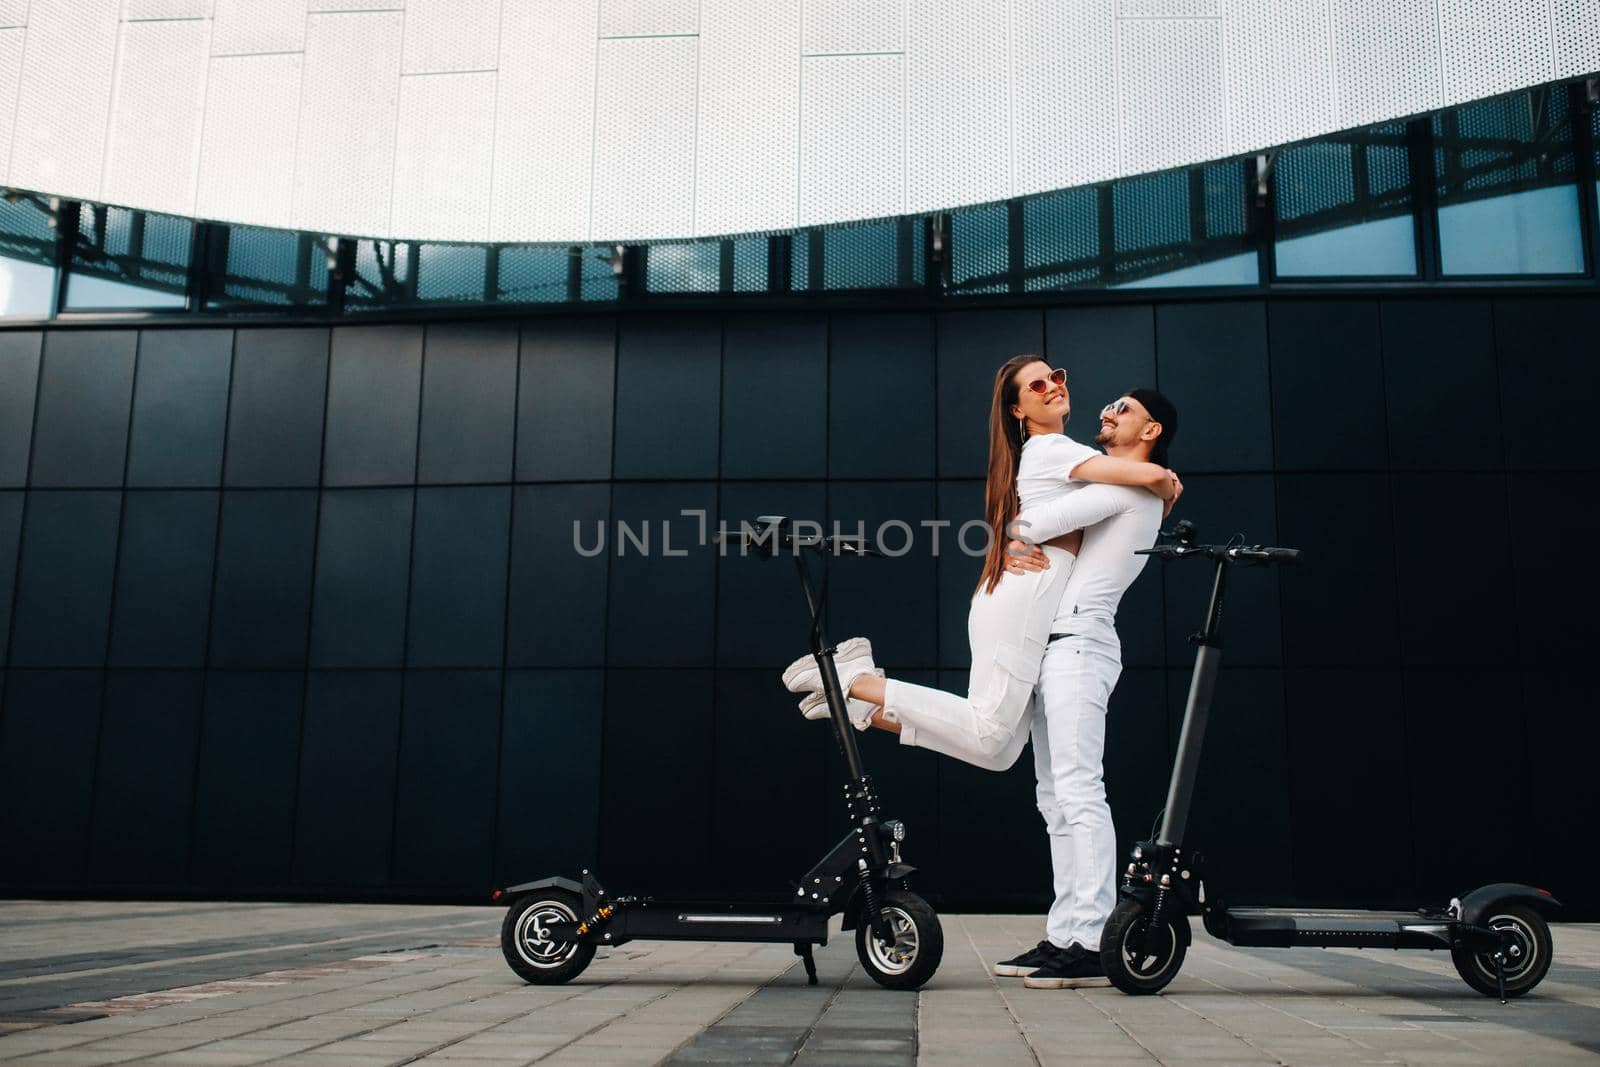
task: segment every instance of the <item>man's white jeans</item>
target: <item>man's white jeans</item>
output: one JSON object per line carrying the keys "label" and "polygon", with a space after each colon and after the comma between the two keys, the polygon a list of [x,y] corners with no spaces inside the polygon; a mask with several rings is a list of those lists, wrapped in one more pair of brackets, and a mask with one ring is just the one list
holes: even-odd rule
{"label": "man's white jeans", "polygon": [[968,694],[962,695],[890,679],[885,686],[885,713],[900,723],[900,743],[940,752],[986,770],[1001,771],[1015,763],[1028,739],[1027,723],[1051,625],[1075,561],[1071,553],[1052,546],[1044,547],[1052,566],[1043,571],[1004,575],[992,593],[979,592],[972,597],[968,621],[971,662]]}
{"label": "man's white jeans", "polygon": [[1074,942],[1091,951],[1098,950],[1105,924],[1115,904],[1115,833],[1104,789],[1103,768],[1108,700],[1122,669],[1117,645],[1075,636],[1051,641],[1044,657],[1033,716],[1032,739],[1037,779],[1037,802],[1050,836],[1055,897],[1047,918],[1046,935],[1060,949]]}

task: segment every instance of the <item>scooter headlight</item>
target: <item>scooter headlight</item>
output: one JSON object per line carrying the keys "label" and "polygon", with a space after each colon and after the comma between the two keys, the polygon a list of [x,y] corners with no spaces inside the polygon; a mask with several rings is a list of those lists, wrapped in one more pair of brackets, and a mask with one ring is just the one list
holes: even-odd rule
{"label": "scooter headlight", "polygon": [[898,820],[888,820],[883,823],[883,829],[890,837],[895,842],[904,842],[906,834],[906,828],[904,823]]}

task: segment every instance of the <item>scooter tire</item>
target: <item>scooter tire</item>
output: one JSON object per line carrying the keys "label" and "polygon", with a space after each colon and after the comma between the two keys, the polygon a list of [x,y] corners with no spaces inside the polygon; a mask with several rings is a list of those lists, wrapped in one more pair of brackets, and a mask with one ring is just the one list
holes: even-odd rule
{"label": "scooter tire", "polygon": [[[1524,995],[1538,985],[1548,972],[1552,959],[1552,942],[1548,923],[1534,908],[1519,904],[1509,904],[1494,909],[1483,925],[1510,932],[1516,956],[1506,965],[1504,993],[1507,999]],[[1498,998],[1500,993],[1492,956],[1457,947],[1452,950],[1452,959],[1459,974],[1468,985],[1483,995]]]}
{"label": "scooter tire", "polygon": [[545,922],[579,922],[582,902],[578,895],[551,887],[526,895],[511,902],[502,924],[501,943],[503,956],[513,972],[530,984],[560,984],[571,980],[583,972],[594,958],[596,950],[594,944],[580,941],[556,942],[540,939],[535,931]]}
{"label": "scooter tire", "polygon": [[1152,955],[1142,947],[1150,917],[1141,901],[1131,898],[1123,898],[1117,905],[1104,928],[1101,945],[1101,960],[1104,971],[1114,986],[1129,995],[1152,995],[1164,989],[1177,974],[1184,960],[1190,939],[1188,917],[1181,913],[1169,913],[1164,920],[1165,933],[1157,938],[1157,951]]}
{"label": "scooter tire", "polygon": [[942,927],[934,909],[916,894],[903,890],[893,890],[882,895],[879,906],[887,912],[896,936],[895,944],[889,945],[876,937],[869,916],[861,914],[855,934],[858,957],[866,973],[882,987],[897,990],[916,990],[931,978],[941,962],[943,947]]}

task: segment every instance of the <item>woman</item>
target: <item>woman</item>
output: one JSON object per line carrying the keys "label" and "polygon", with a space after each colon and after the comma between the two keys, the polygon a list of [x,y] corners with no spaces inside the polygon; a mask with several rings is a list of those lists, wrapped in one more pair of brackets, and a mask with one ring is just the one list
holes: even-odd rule
{"label": "woman", "polygon": [[[990,452],[986,489],[986,516],[993,535],[968,615],[972,667],[966,696],[885,678],[872,661],[869,641],[854,637],[837,645],[835,662],[852,723],[859,729],[877,726],[900,734],[902,743],[932,749],[989,770],[1004,770],[1014,763],[1028,737],[1024,725],[1052,622],[1069,576],[1083,526],[1090,525],[1119,507],[1115,495],[1087,483],[1143,487],[1170,502],[1181,489],[1174,474],[1161,466],[1106,456],[1062,434],[1071,407],[1064,370],[1051,368],[1035,355],[1019,355],[1007,361],[996,374],[990,416]],[[1042,546],[1050,565],[1042,571],[1011,573],[1005,568],[1008,535],[1022,508],[1055,500],[1067,493],[1098,494],[1072,500],[1082,519],[1076,532]],[[807,717],[827,717],[816,660],[807,654],[784,671],[784,683],[791,691],[811,693],[800,705]]]}

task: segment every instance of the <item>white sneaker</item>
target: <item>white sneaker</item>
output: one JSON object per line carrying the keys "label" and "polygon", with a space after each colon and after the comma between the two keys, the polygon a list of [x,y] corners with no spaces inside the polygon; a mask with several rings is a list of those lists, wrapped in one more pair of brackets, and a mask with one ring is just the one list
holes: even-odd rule
{"label": "white sneaker", "polygon": [[[866,701],[846,696],[847,717],[858,730],[864,730],[870,727],[870,720],[879,706]],[[825,694],[818,691],[807,694],[798,705],[804,718],[811,720],[826,720],[830,716]],[[871,673],[878,677],[884,677],[884,671],[880,668],[874,668]]]}
{"label": "white sneaker", "polygon": [[[841,642],[835,648],[834,662],[841,690],[847,692],[852,681],[863,672],[874,669],[870,641],[863,637],[854,637]],[[797,693],[816,692],[822,689],[821,673],[815,657],[809,653],[793,661],[783,672],[783,683],[789,691]]]}

